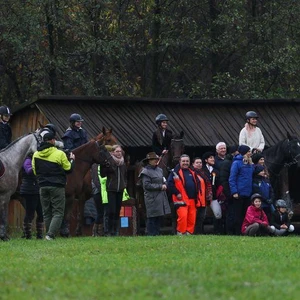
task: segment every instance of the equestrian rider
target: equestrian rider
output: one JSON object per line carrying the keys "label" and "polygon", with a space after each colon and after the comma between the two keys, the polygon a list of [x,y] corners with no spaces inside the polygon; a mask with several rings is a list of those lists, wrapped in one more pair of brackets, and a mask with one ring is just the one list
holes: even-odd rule
{"label": "equestrian rider", "polygon": [[156,117],[155,121],[157,125],[157,130],[153,132],[152,141],[152,146],[153,150],[156,154],[160,156],[166,154],[170,149],[171,142],[173,133],[168,128],[167,130],[168,122],[169,120],[165,114],[160,114]]}
{"label": "equestrian rider", "polygon": [[240,131],[239,138],[239,145],[246,145],[250,147],[252,152],[252,153],[261,152],[263,151],[265,146],[265,142],[264,137],[261,131],[257,126],[258,116],[256,112],[254,111],[248,111],[245,116],[246,120],[246,123],[244,128]]}
{"label": "equestrian rider", "polygon": [[83,121],[84,121],[82,117],[78,114],[76,113],[72,113],[69,119],[70,123],[70,127],[68,128],[67,129],[62,139],[64,143],[64,147],[65,149],[72,150],[88,142],[87,135],[86,131],[81,127]]}
{"label": "equestrian rider", "polygon": [[0,109],[0,150],[3,149],[8,146],[11,142],[12,137],[12,133],[11,128],[8,122],[9,122],[11,115],[12,115],[9,108],[6,106],[1,106]]}

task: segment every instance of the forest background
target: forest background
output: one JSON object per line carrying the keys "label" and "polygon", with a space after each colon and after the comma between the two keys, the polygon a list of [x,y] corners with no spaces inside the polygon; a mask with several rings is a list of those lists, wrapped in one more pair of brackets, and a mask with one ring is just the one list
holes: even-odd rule
{"label": "forest background", "polygon": [[224,98],[228,99],[281,98],[299,98],[300,38],[300,1],[293,0],[108,0],[6,0],[0,3],[0,102],[12,106],[32,100],[40,94],[54,95],[127,96],[162,98]]}

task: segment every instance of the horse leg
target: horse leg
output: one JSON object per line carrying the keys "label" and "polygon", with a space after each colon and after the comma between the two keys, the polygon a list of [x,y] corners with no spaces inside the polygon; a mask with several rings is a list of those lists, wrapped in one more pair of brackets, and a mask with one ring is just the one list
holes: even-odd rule
{"label": "horse leg", "polygon": [[60,230],[60,236],[68,238],[70,236],[69,221],[70,209],[69,205],[70,201],[66,198],[65,209],[64,218],[63,218]]}
{"label": "horse leg", "polygon": [[4,241],[8,241],[9,239],[6,232],[7,220],[8,203],[3,200],[2,199],[0,206],[0,239]]}

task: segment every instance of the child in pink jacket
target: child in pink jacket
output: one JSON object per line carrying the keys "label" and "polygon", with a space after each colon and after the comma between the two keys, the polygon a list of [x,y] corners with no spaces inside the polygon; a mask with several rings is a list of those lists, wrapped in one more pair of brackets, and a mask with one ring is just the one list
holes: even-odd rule
{"label": "child in pink jacket", "polygon": [[263,197],[259,194],[253,194],[251,197],[251,204],[248,208],[241,228],[242,234],[250,236],[254,236],[269,235],[272,231],[271,227],[269,225],[268,219],[265,213],[261,208],[262,202]]}

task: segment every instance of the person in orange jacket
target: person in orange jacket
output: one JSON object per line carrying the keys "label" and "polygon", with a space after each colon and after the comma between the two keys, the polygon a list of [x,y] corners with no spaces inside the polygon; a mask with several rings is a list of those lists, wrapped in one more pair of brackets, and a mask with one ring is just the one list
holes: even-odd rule
{"label": "person in orange jacket", "polygon": [[190,235],[194,233],[196,218],[196,207],[200,206],[200,202],[201,186],[198,179],[196,174],[190,167],[190,157],[184,153],[180,158],[179,163],[171,172],[168,178],[168,187],[171,194],[174,205],[177,209],[177,235]]}

